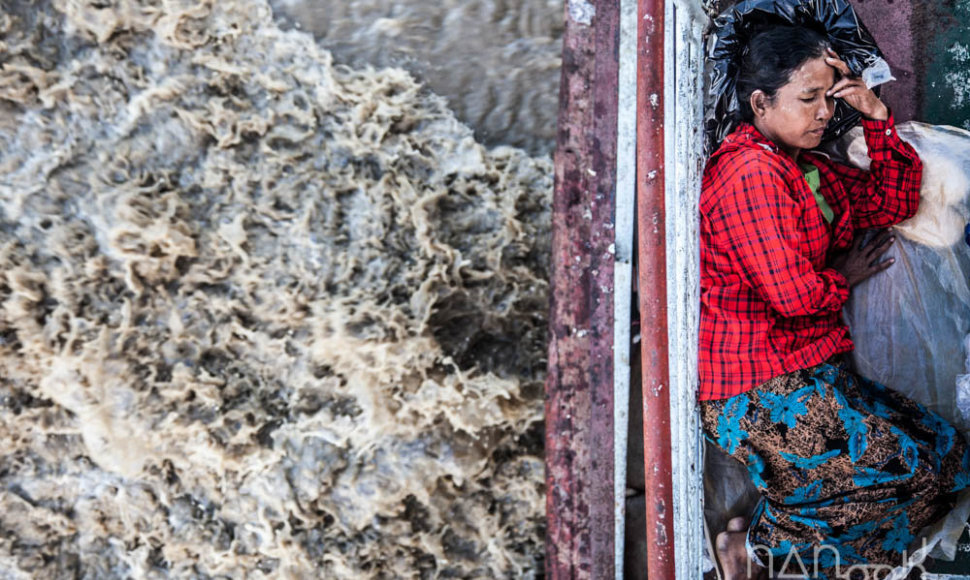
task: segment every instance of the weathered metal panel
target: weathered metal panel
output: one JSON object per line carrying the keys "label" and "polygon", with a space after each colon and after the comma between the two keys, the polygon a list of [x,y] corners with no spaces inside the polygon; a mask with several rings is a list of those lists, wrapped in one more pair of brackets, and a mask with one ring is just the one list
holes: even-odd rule
{"label": "weathered metal panel", "polygon": [[636,182],[636,105],[637,0],[620,0],[620,7],[616,181],[614,292],[614,446],[614,523],[615,579],[623,580],[625,539],[628,435],[631,370],[630,330],[633,275],[635,194]]}
{"label": "weathered metal panel", "polygon": [[614,576],[614,406],[613,361],[614,203],[616,175],[617,100],[619,0],[567,0],[554,187],[549,371],[546,386],[547,544],[547,573],[550,578],[606,578]]}
{"label": "weathered metal panel", "polygon": [[696,399],[699,313],[699,225],[698,206],[703,165],[703,102],[704,72],[702,34],[708,23],[708,17],[697,0],[673,0],[667,4],[665,114],[667,121],[665,198],[668,287],[668,318],[672,472],[676,578],[701,578],[704,548],[703,525],[703,476],[702,443]]}

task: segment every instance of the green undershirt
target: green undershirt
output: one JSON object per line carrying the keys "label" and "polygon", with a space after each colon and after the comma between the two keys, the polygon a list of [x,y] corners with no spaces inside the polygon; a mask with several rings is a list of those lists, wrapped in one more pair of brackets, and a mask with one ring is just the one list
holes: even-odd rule
{"label": "green undershirt", "polygon": [[818,168],[812,164],[804,163],[799,163],[799,166],[812,192],[816,202],[826,222],[830,224],[834,221],[834,212],[823,197],[819,192],[820,184],[820,176]]}

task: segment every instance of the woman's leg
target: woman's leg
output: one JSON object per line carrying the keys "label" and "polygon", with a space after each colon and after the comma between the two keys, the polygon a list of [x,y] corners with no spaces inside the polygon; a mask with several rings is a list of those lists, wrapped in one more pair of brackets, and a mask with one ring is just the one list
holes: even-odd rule
{"label": "woman's leg", "polygon": [[728,522],[726,530],[717,535],[715,545],[717,552],[717,558],[723,572],[724,580],[753,580],[767,577],[766,569],[750,559],[747,548],[748,523],[743,517],[735,517]]}

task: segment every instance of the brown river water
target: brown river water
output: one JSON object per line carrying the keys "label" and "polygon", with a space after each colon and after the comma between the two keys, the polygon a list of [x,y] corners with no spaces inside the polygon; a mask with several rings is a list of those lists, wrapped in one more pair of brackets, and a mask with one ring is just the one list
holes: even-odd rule
{"label": "brown river water", "polygon": [[448,0],[434,3],[417,0],[270,0],[282,27],[308,31],[332,52],[335,62],[358,67],[399,67],[408,70],[436,94],[443,96],[458,119],[475,129],[476,139],[486,145],[505,144],[523,148],[533,154],[551,154],[554,145],[558,104],[563,23],[563,0]]}
{"label": "brown river water", "polygon": [[[264,0],[0,0],[0,421],[0,569],[4,578],[523,578],[541,575],[544,509],[542,419],[552,167],[549,159],[558,81],[558,7],[499,2],[424,4],[318,3],[311,9],[281,2],[277,17]],[[516,57],[526,64],[508,73]]]}

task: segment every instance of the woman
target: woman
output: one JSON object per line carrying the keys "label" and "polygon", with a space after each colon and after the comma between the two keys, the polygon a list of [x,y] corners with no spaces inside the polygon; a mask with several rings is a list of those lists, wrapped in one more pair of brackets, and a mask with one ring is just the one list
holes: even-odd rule
{"label": "woman", "polygon": [[[717,539],[719,561],[729,579],[753,575],[750,559],[775,571],[819,577],[880,577],[903,561],[918,531],[951,509],[955,494],[970,482],[970,454],[961,436],[942,418],[903,396],[851,372],[839,358],[853,346],[840,312],[851,287],[893,265],[882,257],[895,240],[886,230],[864,246],[858,229],[889,227],[913,215],[917,208],[922,167],[916,152],[897,137],[891,112],[839,58],[822,35],[808,29],[779,26],[755,35],[742,59],[737,91],[743,123],[725,139],[706,165],[701,198],[701,277],[700,400],[705,436],[745,465],[763,497],[749,528],[737,517]],[[860,112],[872,165],[869,173],[838,164],[814,152],[833,113],[836,97]]]}

